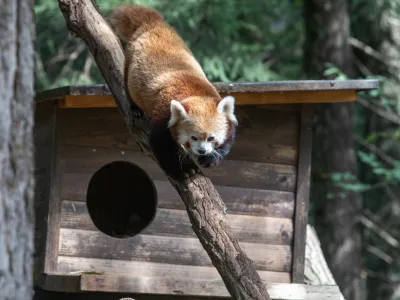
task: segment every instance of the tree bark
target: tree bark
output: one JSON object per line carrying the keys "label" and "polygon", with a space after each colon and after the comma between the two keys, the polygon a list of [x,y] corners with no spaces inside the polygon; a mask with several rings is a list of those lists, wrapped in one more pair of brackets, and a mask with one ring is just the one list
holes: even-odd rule
{"label": "tree bark", "polygon": [[[270,299],[265,285],[262,281],[257,272],[254,264],[243,251],[228,225],[225,216],[226,208],[219,195],[209,179],[192,163],[189,168],[182,172],[182,179],[178,181],[169,179],[184,201],[193,229],[220,275],[233,299]],[[113,95],[117,105],[129,129],[146,154],[153,158],[148,143],[148,134],[149,128],[148,119],[139,112],[132,110],[130,102],[125,93],[123,77],[123,69],[124,55],[120,42],[100,13],[94,0],[59,0],[59,4],[69,30],[84,40],[92,54]]]}
{"label": "tree bark", "polygon": [[[316,220],[318,224],[317,229],[322,242],[322,246],[333,274],[346,300],[360,300],[365,298],[363,290],[361,251],[361,231],[357,218],[361,210],[362,201],[359,194],[345,190],[334,184],[330,178],[323,178],[323,175],[336,172],[343,173],[350,173],[357,177],[357,162],[354,147],[352,118],[353,114],[353,103],[336,103],[334,104],[323,104],[318,107],[314,144],[314,187],[312,193],[312,202],[323,206],[324,221]],[[348,0],[311,0],[304,2],[304,13],[306,34],[304,68],[309,77],[321,79],[326,68],[325,63],[332,63],[350,77],[354,74],[353,58],[349,42],[349,23]]]}
{"label": "tree bark", "polygon": [[4,0],[0,8],[0,101],[1,105],[0,114],[0,244],[0,298],[7,300],[24,300],[31,299],[33,294],[33,280],[32,269],[33,261],[34,217],[33,194],[34,185],[33,172],[33,119],[34,75],[33,71],[34,61],[33,36],[33,0]]}

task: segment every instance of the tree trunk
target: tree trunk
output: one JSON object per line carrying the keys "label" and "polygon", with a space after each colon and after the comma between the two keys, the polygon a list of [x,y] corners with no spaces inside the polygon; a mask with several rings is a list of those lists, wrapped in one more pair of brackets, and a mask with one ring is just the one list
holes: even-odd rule
{"label": "tree trunk", "polygon": [[[362,271],[361,250],[361,230],[357,218],[361,210],[362,201],[358,193],[348,191],[339,187],[329,178],[324,177],[324,175],[334,173],[350,173],[357,177],[357,162],[354,148],[352,119],[353,113],[353,103],[337,103],[333,104],[323,104],[318,107],[314,142],[314,171],[313,175],[314,187],[312,191],[312,202],[322,206],[323,220],[316,220],[320,238],[330,268],[346,300],[360,300],[365,298],[361,275]],[[304,2],[304,13],[306,34],[304,68],[310,78],[321,79],[327,63],[333,64],[351,77],[354,73],[352,53],[348,40],[349,36],[349,23],[348,4],[347,0],[310,0]]]}
{"label": "tree trunk", "polygon": [[0,253],[0,298],[7,300],[27,300],[32,298],[33,292],[33,282],[32,269],[34,217],[33,202],[33,190],[34,186],[33,173],[33,117],[34,75],[33,71],[34,61],[33,36],[33,0],[6,0],[1,2],[0,13],[0,99],[1,106],[0,115]]}
{"label": "tree trunk", "polygon": [[[390,133],[369,143],[391,158],[391,160],[400,160],[400,141],[389,134],[399,128],[398,117],[399,112],[398,108],[400,89],[399,83],[400,79],[400,38],[398,14],[394,0],[373,1],[367,0],[358,1],[353,0],[352,13],[357,14],[357,19],[352,22],[352,34],[362,47],[355,45],[354,52],[360,62],[358,65],[361,73],[365,75],[382,75],[387,77],[380,82],[383,94],[369,105],[365,107],[365,101],[358,101],[364,106],[363,119],[363,130],[362,135],[366,137],[381,132]],[[394,258],[398,256],[398,251],[380,240],[376,240],[374,235],[365,234],[364,245],[367,251],[364,256],[365,265],[368,270],[367,286],[370,287],[368,291],[368,299],[373,300],[377,299],[384,300],[392,299],[394,294],[398,293],[398,285],[391,283],[391,279],[395,281],[399,270],[398,264],[383,260],[373,252],[368,250],[372,247]],[[368,210],[376,216],[376,220],[385,225],[384,229],[388,231],[394,236],[398,236],[399,221],[399,214],[396,209],[390,209],[398,206],[398,199],[392,195],[400,195],[400,185],[392,184],[364,193],[364,209]],[[373,185],[386,180],[384,176],[372,173],[370,166],[362,164],[360,168],[361,177],[363,182]],[[392,112],[389,116],[380,113],[373,108],[381,109],[385,101],[383,98],[390,99],[391,103],[390,107],[386,107],[384,111]],[[393,168],[393,164],[387,164],[387,160],[383,159],[381,155],[376,155],[386,168]],[[373,53],[366,51],[367,47],[373,49]],[[372,10],[374,18],[370,18]],[[368,151],[364,146],[361,150]]]}
{"label": "tree trunk", "polygon": [[[254,264],[243,251],[228,225],[225,215],[226,208],[219,194],[208,178],[192,163],[188,168],[181,172],[179,181],[168,178],[178,192],[185,204],[193,229],[220,275],[233,299],[266,300],[270,299],[269,295],[265,286],[257,272]],[[130,131],[147,155],[152,156],[148,144],[149,123],[147,117],[137,110],[133,111],[124,89],[123,70],[124,55],[119,40],[99,12],[94,0],[58,0],[59,4],[69,30],[84,40],[92,54],[113,95],[117,105]]]}

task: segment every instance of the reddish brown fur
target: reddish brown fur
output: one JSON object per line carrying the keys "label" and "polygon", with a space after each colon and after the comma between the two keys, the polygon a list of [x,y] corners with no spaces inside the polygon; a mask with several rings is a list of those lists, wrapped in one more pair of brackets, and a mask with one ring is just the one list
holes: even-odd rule
{"label": "reddish brown fur", "polygon": [[173,28],[164,22],[162,16],[157,12],[148,8],[136,5],[122,5],[112,15],[112,24],[116,27],[116,32],[127,40],[125,69],[125,83],[130,95],[137,105],[147,114],[152,117],[153,122],[167,122],[170,116],[170,100],[176,100],[182,103],[190,115],[203,116],[198,120],[199,124],[209,123],[210,118],[217,113],[216,105],[222,99],[215,88],[207,79],[201,67],[183,41]]}
{"label": "reddish brown fur", "polygon": [[112,17],[110,20],[115,27],[117,34],[127,40],[131,38],[132,34],[134,34],[140,27],[163,21],[163,17],[158,11],[148,9],[148,8],[136,5],[124,4],[118,7],[113,13]]}

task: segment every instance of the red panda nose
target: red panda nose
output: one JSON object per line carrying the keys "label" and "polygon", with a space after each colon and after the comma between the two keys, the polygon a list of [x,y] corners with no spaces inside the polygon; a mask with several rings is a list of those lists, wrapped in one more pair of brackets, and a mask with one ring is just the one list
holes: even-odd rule
{"label": "red panda nose", "polygon": [[204,155],[206,152],[206,150],[204,149],[198,149],[198,153],[201,155]]}

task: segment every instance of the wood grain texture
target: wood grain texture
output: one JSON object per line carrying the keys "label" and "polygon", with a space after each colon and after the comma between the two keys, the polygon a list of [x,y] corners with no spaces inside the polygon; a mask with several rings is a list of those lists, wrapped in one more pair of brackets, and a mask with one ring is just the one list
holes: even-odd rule
{"label": "wood grain texture", "polygon": [[[126,260],[148,261],[164,263],[187,265],[212,266],[211,260],[199,242],[197,238],[185,238],[164,236],[144,235],[140,235],[127,239],[115,239],[97,231],[60,228],[60,244],[59,255]],[[239,243],[254,262],[258,270],[278,271],[287,272],[291,271],[291,246],[285,245],[270,245],[250,243]]]}
{"label": "wood grain texture", "polygon": [[60,231],[59,233],[61,214],[60,183],[60,154],[59,150],[60,138],[60,124],[57,119],[57,113],[60,109],[57,109],[55,115],[55,123],[53,147],[53,154],[51,158],[51,175],[49,199],[49,210],[47,220],[46,247],[45,267],[43,271],[47,273],[56,271],[57,266],[57,262],[59,239]]}
{"label": "wood grain texture", "polygon": [[[113,275],[124,274],[134,276],[138,276],[149,277],[154,276],[161,277],[170,277],[177,281],[181,281],[189,279],[195,279],[206,282],[210,280],[218,282],[223,285],[222,278],[214,267],[206,266],[180,265],[164,263],[145,262],[141,261],[115,260],[92,258],[88,258],[64,256],[59,256],[58,260],[59,272],[65,275],[77,275],[83,273],[94,273],[104,275]],[[270,282],[289,283],[291,279],[289,272],[278,272],[257,270],[263,280]]]}
{"label": "wood grain texture", "polygon": [[36,105],[35,112],[35,118],[33,134],[35,151],[34,152],[34,158],[35,164],[34,168],[35,184],[35,243],[34,266],[33,264],[34,274],[34,281],[38,280],[45,268],[46,251],[46,240],[48,228],[47,224],[49,209],[49,201],[51,181],[52,159],[54,152],[55,119],[56,111],[56,102],[48,101]]}
{"label": "wood grain texture", "polygon": [[[333,285],[338,286],[327,263],[322,250],[321,245],[315,230],[311,225],[307,225],[307,232],[305,258],[304,283],[314,285]],[[346,300],[343,296],[340,291],[340,300]]]}
{"label": "wood grain texture", "polygon": [[308,222],[308,209],[311,166],[312,134],[312,128],[314,113],[313,105],[309,104],[303,106],[301,115],[299,156],[297,180],[297,187],[294,222],[294,231],[293,260],[293,276],[292,281],[295,283],[304,283],[304,270],[306,239],[306,230]]}
{"label": "wood grain texture", "polygon": [[[221,82],[214,82],[213,85],[215,86],[219,93],[254,93],[294,91],[324,91],[347,90],[353,90],[357,91],[375,89],[379,87],[379,80],[369,79],[367,80],[309,80],[287,81],[250,82],[231,82],[227,83]],[[73,96],[98,95],[111,95],[109,87],[103,84],[92,84],[90,85],[74,85],[56,88],[38,92],[36,96],[36,101],[60,98],[68,95]]]}
{"label": "wood grain texture", "polygon": [[[303,104],[297,103],[295,104],[267,104],[250,106],[258,109],[265,109],[273,111],[290,111],[294,112],[295,111],[297,112],[301,110],[301,105]],[[240,108],[244,107],[245,106],[241,106]]]}
{"label": "wood grain texture", "polygon": [[[125,291],[123,292],[134,291],[143,293],[166,294],[173,294],[182,296],[186,295],[193,296],[214,296],[216,295],[226,297],[230,294],[226,292],[224,287],[215,281],[201,282],[192,279],[188,279],[176,282],[173,278],[166,277],[162,279],[158,277],[135,277],[120,275],[113,276],[101,275],[87,275],[85,274],[81,276],[80,289],[84,291],[97,291],[103,289],[114,291]],[[312,286],[289,284],[271,284],[264,282],[268,287],[269,294],[272,299],[292,300],[291,299],[299,300],[304,299],[311,300],[339,300],[338,286]]]}
{"label": "wood grain texture", "polygon": [[[299,113],[296,111],[276,111],[269,109],[260,109],[245,106],[236,109],[237,118],[239,119],[239,126],[237,130],[237,137],[233,148],[227,157],[230,160],[244,160],[256,162],[276,163],[283,164],[296,165],[298,152],[298,135]],[[91,109],[82,109],[60,110],[60,117],[61,123],[65,125],[61,129],[62,141],[65,145],[140,151],[139,147],[135,141],[131,136],[122,119],[118,110],[114,108],[95,108]]]}
{"label": "wood grain texture", "polygon": [[[227,214],[228,223],[239,240],[239,241],[244,242],[279,245],[291,245],[293,228],[292,220],[288,219],[234,215]],[[149,235],[188,237],[194,238],[196,237],[191,227],[191,224],[187,215],[186,210],[162,209],[158,209],[154,221],[140,234]],[[86,204],[82,202],[63,201],[61,219],[61,227],[64,228],[90,230],[94,231],[98,230],[94,224],[87,210]]]}
{"label": "wood grain texture", "polygon": [[[333,91],[277,91],[255,92],[251,93],[241,92],[237,93],[233,92],[229,94],[225,93],[220,93],[221,97],[224,97],[228,95],[235,97],[235,105],[252,105],[275,104],[312,103],[320,103],[343,102],[351,102],[356,100],[356,90],[335,90]],[[89,95],[87,96],[66,96],[59,101],[60,108],[88,108],[111,107],[116,107],[115,101],[112,96],[102,95],[97,96]]]}
{"label": "wood grain texture", "polygon": [[[192,270],[197,272],[190,272],[191,276],[183,277],[178,273],[177,275],[179,279],[173,274],[165,276],[159,275],[159,272],[153,272],[147,276],[135,276],[134,273],[128,274],[103,275],[99,274],[66,275],[52,274],[46,275],[43,279],[43,286],[50,290],[54,290],[58,287],[64,288],[66,292],[86,291],[84,299],[91,299],[106,300],[115,299],[117,295],[113,293],[130,293],[124,297],[134,297],[134,299],[158,300],[177,300],[183,298],[193,300],[198,300],[203,299],[198,297],[208,297],[205,299],[230,299],[229,295],[218,273],[210,270],[201,270],[193,268]],[[263,283],[268,286],[271,299],[282,300],[339,300],[340,294],[338,287],[334,285],[321,285],[315,286],[300,284],[270,282],[271,274],[260,272]],[[107,293],[97,294],[97,298],[90,298],[93,291],[111,292],[114,298],[109,298]],[[74,293],[74,297],[79,297],[79,294]],[[171,295],[166,297],[163,295]]]}
{"label": "wood grain texture", "polygon": [[[114,300],[118,299],[135,300],[182,300],[183,297],[179,295],[165,295],[161,294],[153,295],[143,294],[123,293],[85,292],[80,292],[74,293],[47,291],[39,290],[35,292],[34,300],[51,300],[55,299],[60,300]],[[318,287],[303,285],[304,289],[306,290],[306,294],[305,298],[300,299],[294,295],[294,299],[287,298],[283,298],[278,295],[272,294],[275,296],[271,299],[278,300],[282,300],[286,299],[293,300],[336,300],[337,287],[333,286],[316,286]],[[210,300],[231,299],[228,297],[206,297],[206,298],[198,296],[184,296],[184,300],[203,300],[205,299]],[[281,290],[287,292],[286,285],[276,284],[269,284],[268,287],[275,289],[275,287],[279,288],[278,291]],[[50,287],[52,280],[48,280]],[[285,292],[282,296],[285,297]]]}
{"label": "wood grain texture", "polygon": [[[356,100],[356,94],[355,90],[336,90],[332,91],[320,90],[314,90],[310,91],[275,91],[246,93],[246,92],[231,93],[235,98],[235,105],[250,105],[273,104],[285,104],[308,103],[321,103],[344,102],[352,102]],[[221,92],[221,96],[229,95]]]}
{"label": "wood grain texture", "polygon": [[[262,189],[293,192],[296,184],[296,167],[287,165],[273,164],[226,160],[216,168],[212,169],[204,169],[204,174],[211,179],[211,182],[216,185]],[[87,173],[92,175],[104,165],[113,161],[120,161],[120,160],[133,162],[145,170],[153,180],[166,180],[167,178],[165,174],[153,160],[143,155],[142,153],[133,151],[104,148],[94,148],[60,145],[60,151],[63,173],[74,173],[78,172],[83,174]]]}
{"label": "wood grain texture", "polygon": [[[294,192],[264,190],[247,188],[220,186],[215,187],[226,205],[228,214],[237,214],[259,216],[283,218],[293,219],[294,211]],[[62,200],[81,201],[86,201],[86,193],[88,185],[92,175],[91,173],[80,174],[74,173],[66,173],[62,174],[61,195]],[[185,206],[177,192],[168,181],[159,180],[155,180],[154,183],[156,187],[158,196],[158,208],[173,209],[185,209]]]}

